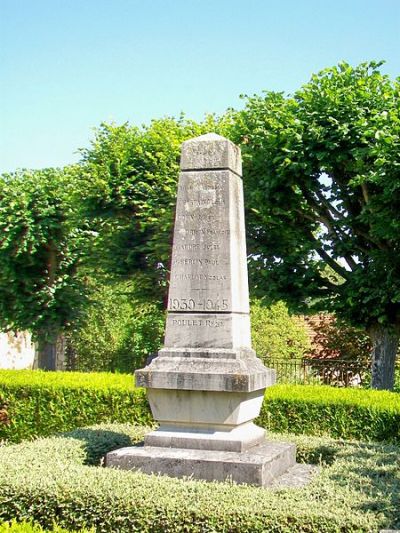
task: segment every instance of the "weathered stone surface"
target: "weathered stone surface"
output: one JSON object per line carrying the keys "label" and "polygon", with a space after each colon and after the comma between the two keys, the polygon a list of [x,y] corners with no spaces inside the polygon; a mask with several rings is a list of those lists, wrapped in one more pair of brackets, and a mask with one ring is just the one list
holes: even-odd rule
{"label": "weathered stone surface", "polygon": [[224,392],[160,389],[151,389],[148,396],[153,414],[161,425],[176,426],[183,425],[187,427],[206,426],[205,431],[210,432],[215,428],[222,429],[225,425],[228,431],[235,427],[253,420],[260,410],[264,398],[260,391],[249,392]]}
{"label": "weathered stone surface", "polygon": [[242,174],[242,166],[240,149],[229,140],[214,133],[210,133],[184,142],[182,146],[181,161],[181,170],[202,169],[223,169],[227,168],[232,170],[241,176]]}
{"label": "weathered stone surface", "polygon": [[162,474],[172,477],[188,477],[210,481],[216,480],[221,481],[231,480],[237,483],[268,487],[275,479],[295,464],[295,445],[286,443],[267,442],[253,447],[244,452],[218,451],[176,448],[154,447],[149,446],[124,448],[108,453],[105,466],[127,470],[139,470],[144,473],[151,474]]}
{"label": "weathered stone surface", "polygon": [[251,344],[250,333],[250,319],[248,314],[220,313],[216,314],[200,313],[179,313],[169,312],[167,318],[165,338],[165,346],[177,348],[234,348],[249,347]]}
{"label": "weathered stone surface", "polygon": [[[251,391],[264,389],[274,383],[275,372],[266,369],[256,357],[251,344],[242,181],[238,175],[241,171],[240,150],[228,140],[214,134],[209,134],[183,143],[173,244],[167,318],[164,347],[149,366],[136,372],[136,384],[152,389],[171,389],[225,391]],[[243,359],[242,363],[226,359]]]}
{"label": "weathered stone surface", "polygon": [[249,313],[249,308],[242,181],[237,175],[228,171],[219,171],[182,172],[179,181],[171,267],[171,276],[168,303],[168,310],[193,313],[200,312]]}
{"label": "weathered stone surface", "polygon": [[239,426],[231,426],[219,427],[210,423],[206,424],[192,423],[189,428],[184,425],[178,426],[175,421],[171,426],[161,424],[160,428],[147,434],[144,441],[146,446],[150,446],[208,450],[243,452],[265,441],[265,431],[251,422],[243,424]]}
{"label": "weathered stone surface", "polygon": [[244,359],[228,359],[216,358],[172,357],[160,356],[155,359],[144,369],[135,373],[137,386],[142,386],[147,388],[193,390],[247,392],[263,389],[275,383],[275,369],[265,369],[260,360],[255,357]]}
{"label": "weathered stone surface", "polygon": [[240,150],[228,140],[211,133],[183,144],[172,255],[167,320],[164,346],[147,367],[135,372],[136,384],[147,388],[151,410],[160,427],[146,435],[143,447],[126,448],[106,455],[107,466],[129,469],[136,468],[146,473],[158,473],[181,477],[185,476],[208,480],[227,480],[265,486],[295,463],[295,445],[265,442],[265,431],[252,422],[259,414],[266,387],[275,383],[275,371],[264,367],[251,347],[248,289]]}
{"label": "weathered stone surface", "polygon": [[35,347],[33,343],[29,332],[0,332],[0,369],[26,369],[34,367],[35,359]]}
{"label": "weathered stone surface", "polygon": [[209,134],[183,143],[172,253],[168,310],[164,347],[146,368],[136,371],[136,384],[147,388],[152,413],[162,426],[147,438],[146,442],[163,446],[195,447],[194,432],[203,449],[220,449],[241,451],[261,441],[263,430],[250,423],[259,413],[265,388],[275,383],[275,371],[264,367],[251,348],[244,214],[240,150],[228,140],[214,134]]}

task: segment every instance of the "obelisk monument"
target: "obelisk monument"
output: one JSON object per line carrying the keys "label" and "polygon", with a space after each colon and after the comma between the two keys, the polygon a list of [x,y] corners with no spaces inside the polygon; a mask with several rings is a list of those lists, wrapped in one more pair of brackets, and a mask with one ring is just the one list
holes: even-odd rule
{"label": "obelisk monument", "polygon": [[126,469],[135,468],[147,473],[160,473],[172,476],[189,476],[209,480],[232,479],[237,482],[265,485],[294,464],[295,447],[289,444],[266,443],[265,430],[252,423],[261,409],[265,388],[275,383],[275,370],[265,368],[252,349],[251,344],[241,160],[240,149],[230,141],[214,133],[183,142],[174,232],[166,329],[164,346],[149,365],[135,373],[137,386],[146,386],[152,413],[160,428],[146,435],[143,447],[131,447],[109,453],[106,460],[107,465]]}

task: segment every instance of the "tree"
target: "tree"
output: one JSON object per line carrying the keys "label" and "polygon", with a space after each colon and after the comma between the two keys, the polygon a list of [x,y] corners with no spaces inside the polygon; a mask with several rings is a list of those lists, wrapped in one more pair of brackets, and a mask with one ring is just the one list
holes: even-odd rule
{"label": "tree", "polygon": [[301,359],[311,348],[306,329],[296,318],[290,315],[284,302],[277,302],[269,307],[264,306],[261,301],[257,299],[253,299],[251,303],[251,315],[252,345],[259,357],[268,365],[268,359]]}
{"label": "tree", "polygon": [[84,287],[77,274],[77,267],[84,254],[90,234],[86,222],[79,216],[77,203],[72,191],[75,183],[73,167],[64,170],[50,169],[35,171],[21,171],[0,176],[0,328],[4,330],[30,330],[39,343],[39,368],[55,370],[57,337],[77,318],[85,298]]}
{"label": "tree", "polygon": [[244,159],[245,193],[247,198],[250,251],[250,271],[258,294],[288,302],[293,310],[329,310],[356,326],[365,327],[372,341],[372,387],[380,389],[393,387],[395,358],[400,334],[400,80],[393,81],[379,71],[382,63],[370,62],[354,67],[344,63],[321,72],[291,97],[271,92],[248,98],[245,109],[235,115],[236,123],[231,134],[234,140],[241,143]]}
{"label": "tree", "polygon": [[100,237],[91,259],[97,264],[102,264],[104,270],[121,279],[135,277],[136,292],[141,292],[146,300],[157,301],[161,305],[166,293],[176,198],[176,189],[179,172],[180,151],[182,142],[190,138],[218,129],[218,120],[209,115],[201,124],[182,118],[178,119],[168,118],[152,121],[150,125],[139,128],[125,124],[118,126],[111,124],[102,124],[97,130],[93,141],[88,149],[83,149],[80,176],[85,186],[84,200],[87,216],[97,221]]}
{"label": "tree", "polygon": [[162,340],[164,329],[165,313],[153,304],[136,300],[135,279],[126,281],[107,280],[107,276],[99,276],[97,271],[88,281],[91,287],[90,296],[90,304],[85,309],[85,314],[79,324],[68,336],[68,347],[70,356],[68,363],[70,369],[84,371],[112,371],[132,373],[135,369],[144,367],[147,358],[159,350]]}

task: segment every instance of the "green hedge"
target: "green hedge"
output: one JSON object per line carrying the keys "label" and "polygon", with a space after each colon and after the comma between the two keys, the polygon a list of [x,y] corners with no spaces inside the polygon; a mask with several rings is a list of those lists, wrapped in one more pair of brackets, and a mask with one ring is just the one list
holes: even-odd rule
{"label": "green hedge", "polygon": [[398,475],[400,449],[396,447],[338,442],[326,438],[294,437],[298,450],[298,459],[320,462],[320,472],[309,486],[299,489],[267,489],[223,483],[210,483],[153,476],[98,467],[101,454],[118,446],[141,440],[146,429],[119,425],[112,425],[78,430],[67,435],[0,447],[0,520],[32,520],[48,528],[55,522],[64,528],[75,529],[94,527],[96,532],[213,532],[249,533],[270,531],[279,532],[364,532],[400,526],[400,510]]}
{"label": "green hedge", "polygon": [[[122,374],[24,371],[0,371],[0,439],[16,442],[32,437],[49,435],[82,426],[107,421],[129,422],[143,424],[151,424],[151,415],[144,390],[134,387],[132,376]],[[266,397],[258,423],[267,429],[317,435],[325,434],[337,438],[350,438],[368,441],[379,441],[400,442],[400,394],[387,392],[358,389],[342,389],[324,386],[286,385],[277,385],[266,390]]]}
{"label": "green hedge", "polygon": [[[0,533],[70,533],[70,531],[60,527],[55,524],[51,529],[43,529],[39,524],[35,524],[30,521],[17,522],[16,519],[8,522],[0,523]],[[78,532],[81,533],[95,533],[94,529],[83,529]]]}
{"label": "green hedge", "polygon": [[0,440],[15,442],[39,436],[46,436],[59,432],[71,430],[77,427],[101,422],[114,421],[147,424],[151,423],[151,416],[144,389],[134,388],[133,377],[129,375],[104,373],[54,372],[30,371],[10,371],[0,370],[0,409],[3,404],[3,424],[0,418]]}
{"label": "green hedge", "polygon": [[276,385],[266,390],[265,399],[258,422],[262,426],[274,431],[289,431],[296,434],[323,435],[329,435],[335,438],[356,439],[366,441],[386,441],[400,444],[400,394],[391,392],[368,390],[353,388],[338,388],[317,385],[313,386],[299,385]]}

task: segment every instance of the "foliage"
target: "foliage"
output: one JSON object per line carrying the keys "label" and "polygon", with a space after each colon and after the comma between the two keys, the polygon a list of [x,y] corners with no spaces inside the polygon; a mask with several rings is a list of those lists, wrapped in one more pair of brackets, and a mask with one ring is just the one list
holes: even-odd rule
{"label": "foliage", "polygon": [[399,527],[399,449],[395,447],[341,442],[324,439],[298,438],[285,435],[285,439],[297,442],[298,460],[315,461],[321,465],[321,471],[311,485],[301,489],[263,489],[226,483],[207,483],[198,481],[174,479],[84,465],[87,461],[87,450],[97,446],[96,442],[103,431],[102,442],[110,435],[109,451],[115,446],[114,434],[119,434],[135,442],[142,437],[144,430],[118,426],[109,426],[92,430],[88,428],[85,435],[68,434],[63,437],[44,439],[12,446],[5,446],[0,449],[0,519],[7,520],[11,518],[31,519],[47,528],[56,520],[61,526],[71,528],[94,527],[97,532],[166,531],[224,531],[241,532],[274,531],[278,532],[301,531],[317,532],[366,531]]}
{"label": "foliage", "polygon": [[2,396],[0,394],[0,424],[7,425],[10,423],[8,413],[8,405]]}
{"label": "foliage", "polygon": [[312,327],[316,334],[313,339],[312,348],[310,354],[312,357],[323,358],[339,358],[342,360],[346,360],[363,363],[367,363],[370,359],[371,345],[371,341],[369,337],[363,329],[354,327],[332,315],[324,314],[320,314],[317,320],[312,323]]}
{"label": "foliage", "polygon": [[[0,394],[7,399],[10,425],[0,424],[0,439],[17,442],[25,438],[50,435],[60,431],[65,431],[87,424],[103,421],[133,422],[148,425],[152,420],[144,389],[133,387],[132,376],[121,374],[65,372],[16,371],[4,371],[0,372]],[[276,385],[267,389],[263,406],[258,422],[263,427],[277,431],[290,431],[294,433],[325,434],[340,438],[352,438],[364,440],[389,441],[400,443],[400,406],[398,393],[357,389],[340,389],[324,386]]]}
{"label": "foliage", "polygon": [[297,320],[289,315],[287,308],[284,302],[279,302],[268,307],[263,306],[262,301],[254,299],[251,304],[252,344],[258,356],[265,361],[268,358],[301,358],[309,351],[310,345],[306,330]]}
{"label": "foliage", "polygon": [[65,372],[17,371],[0,370],[0,394],[7,400],[9,424],[0,423],[0,440],[8,440],[14,442],[33,437],[50,435],[60,431],[70,430],[82,425],[91,424],[102,421],[110,421],[150,423],[151,417],[144,389],[133,388],[133,376],[121,374]]}
{"label": "foliage", "polygon": [[183,117],[179,119],[168,118],[152,121],[150,125],[139,128],[126,124],[119,126],[104,123],[97,130],[90,148],[82,150],[82,159],[80,174],[82,182],[86,183],[84,203],[88,216],[97,218],[101,233],[101,239],[93,256],[94,260],[104,266],[105,270],[121,276],[130,276],[139,272],[142,291],[148,300],[161,302],[165,295],[166,279],[170,256],[170,251],[181,145],[187,139],[218,129],[218,120],[209,115],[200,125]]}
{"label": "foliage", "polygon": [[258,422],[262,426],[275,431],[289,431],[293,433],[316,435],[328,435],[336,438],[353,439],[359,439],[365,441],[384,441],[400,443],[400,409],[399,394],[385,391],[378,391],[349,388],[336,388],[318,385],[277,385],[267,389],[264,402]]}
{"label": "foliage", "polygon": [[[256,291],[273,299],[282,299],[293,308],[329,310],[356,326],[366,327],[374,338],[374,358],[384,354],[379,351],[380,341],[390,353],[390,369],[381,367],[379,363],[374,367],[376,387],[390,386],[395,351],[388,346],[397,344],[400,330],[400,167],[398,156],[400,145],[400,80],[393,81],[379,71],[381,63],[370,62],[354,68],[345,63],[321,72],[291,97],[272,92],[248,98],[246,108],[238,113],[233,135],[243,145],[245,183],[247,188],[248,222],[250,233],[251,271]],[[327,266],[336,274],[336,281],[327,272]],[[384,372],[390,376],[387,384],[384,378]]]}
{"label": "foliage", "polygon": [[[378,64],[372,63],[353,68],[344,63],[321,72],[291,98],[286,98],[283,94],[269,93],[248,99],[246,109],[238,115],[237,127],[243,144],[248,203],[255,207],[249,211],[253,242],[257,243],[257,257],[253,251],[252,263],[258,268],[259,284],[269,281],[268,293],[284,293],[291,304],[299,306],[304,304],[329,306],[362,326],[379,319],[383,323],[392,323],[397,320],[398,290],[398,268],[399,224],[397,215],[400,199],[399,167],[396,155],[399,147],[399,85],[380,73]],[[326,264],[341,277],[341,283],[332,283],[325,274]]]}
{"label": "foliage", "polygon": [[[0,526],[0,533],[70,533],[71,531],[60,527],[55,524],[49,529],[43,529],[41,526],[30,521],[28,523],[27,521],[19,522],[15,520],[10,520],[12,521],[1,523]],[[95,533],[94,529],[80,529],[78,533]]]}
{"label": "foliage", "polygon": [[48,169],[37,171],[20,171],[0,177],[0,262],[2,267],[0,271],[0,329],[29,330],[36,336],[48,337],[68,327],[76,318],[85,296],[82,284],[76,275],[78,263],[87,245],[87,240],[91,234],[85,221],[79,217],[77,204],[73,199],[73,170],[68,168],[63,171],[55,169]]}
{"label": "foliage", "polygon": [[132,373],[135,369],[143,367],[148,356],[159,350],[164,328],[164,314],[157,305],[150,303],[145,303],[136,297],[134,282],[106,282],[90,280],[91,285],[90,304],[87,308],[84,319],[68,338],[69,351],[72,355],[70,365],[74,370],[87,371],[113,371]]}

